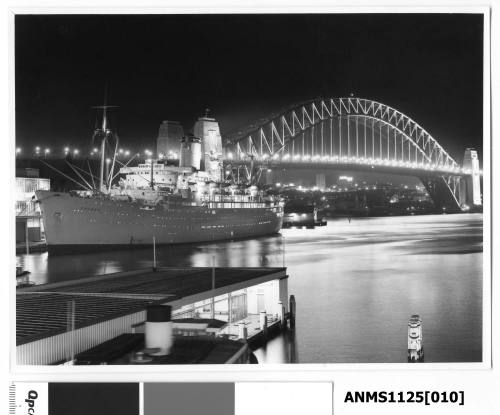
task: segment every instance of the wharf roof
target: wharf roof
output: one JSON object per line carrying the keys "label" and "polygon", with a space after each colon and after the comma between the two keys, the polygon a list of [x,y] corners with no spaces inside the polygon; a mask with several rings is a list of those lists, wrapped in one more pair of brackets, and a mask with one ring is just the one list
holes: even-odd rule
{"label": "wharf roof", "polygon": [[[224,363],[244,347],[244,343],[242,343],[221,337],[205,336],[176,336],[169,355],[163,356],[148,356],[151,360],[146,363],[151,364],[217,364]],[[132,364],[131,359],[134,351],[142,351],[144,348],[144,333],[134,334],[127,333],[119,336],[76,355],[77,364],[97,365],[105,363],[125,365]]]}
{"label": "wharf roof", "polygon": [[[199,268],[167,268],[140,270],[90,277],[76,280],[33,286],[16,290],[16,344],[20,345],[59,334],[67,331],[67,319],[68,301],[75,300],[75,328],[78,329],[145,310],[148,304],[159,303],[168,303],[184,297],[212,291],[212,268]],[[285,277],[285,268],[215,268],[215,290],[240,283],[250,286],[252,280],[264,278],[272,279]]]}

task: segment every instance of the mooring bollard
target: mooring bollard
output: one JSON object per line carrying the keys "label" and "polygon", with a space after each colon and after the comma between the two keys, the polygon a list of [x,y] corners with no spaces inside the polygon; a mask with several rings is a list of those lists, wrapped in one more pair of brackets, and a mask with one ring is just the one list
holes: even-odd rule
{"label": "mooring bollard", "polygon": [[417,362],[423,362],[424,360],[423,335],[422,337],[422,320],[419,315],[412,315],[408,322],[408,362],[412,363]]}
{"label": "mooring bollard", "polygon": [[244,322],[240,322],[239,324],[238,322],[238,335],[239,339],[247,340],[247,330],[246,326]]}
{"label": "mooring bollard", "polygon": [[260,330],[264,330],[265,324],[266,324],[266,320],[267,316],[266,315],[266,311],[264,310],[262,311],[260,311],[259,318],[259,324]]}
{"label": "mooring bollard", "polygon": [[293,329],[295,328],[296,307],[296,304],[294,295],[291,295],[290,298],[289,303],[290,301],[290,328]]}

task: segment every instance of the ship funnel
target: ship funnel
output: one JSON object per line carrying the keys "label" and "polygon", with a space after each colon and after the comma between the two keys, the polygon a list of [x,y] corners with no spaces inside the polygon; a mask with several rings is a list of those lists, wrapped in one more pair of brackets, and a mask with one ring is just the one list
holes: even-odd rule
{"label": "ship funnel", "polygon": [[149,305],[146,310],[147,316],[145,327],[145,347],[148,349],[159,349],[159,351],[150,354],[159,356],[168,355],[173,343],[173,324],[171,320],[171,305]]}
{"label": "ship funnel", "polygon": [[198,171],[201,166],[201,139],[193,136],[186,136],[181,139],[180,155],[180,159],[179,166],[193,168]]}

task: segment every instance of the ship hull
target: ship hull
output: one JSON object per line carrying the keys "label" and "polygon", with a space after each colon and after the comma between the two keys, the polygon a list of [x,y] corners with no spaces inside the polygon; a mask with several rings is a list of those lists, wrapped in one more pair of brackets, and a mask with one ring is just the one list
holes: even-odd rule
{"label": "ship hull", "polygon": [[63,193],[44,191],[39,191],[35,193],[40,203],[44,224],[47,246],[50,253],[78,252],[100,249],[111,249],[152,245],[154,236],[156,244],[183,244],[247,238],[278,233],[282,226],[283,215],[281,206],[236,208],[227,203],[223,207],[211,208],[200,206],[167,206],[160,204],[153,208],[148,208],[138,203],[99,198],[85,198]]}

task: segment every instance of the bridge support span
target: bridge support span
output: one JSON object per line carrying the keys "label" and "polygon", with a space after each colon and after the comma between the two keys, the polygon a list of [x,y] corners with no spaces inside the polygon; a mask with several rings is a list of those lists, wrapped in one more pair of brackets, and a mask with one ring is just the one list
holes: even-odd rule
{"label": "bridge support span", "polygon": [[463,211],[460,202],[460,184],[463,179],[459,176],[419,176],[420,179],[432,199],[437,210],[448,213],[458,213]]}
{"label": "bridge support span", "polygon": [[325,190],[326,186],[326,175],[323,173],[317,173],[316,176],[316,187],[320,190]]}

